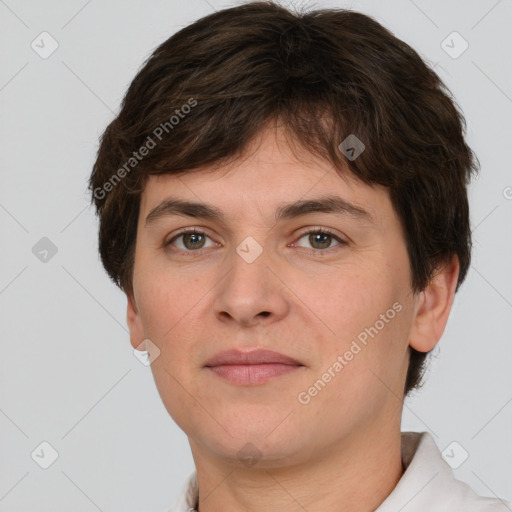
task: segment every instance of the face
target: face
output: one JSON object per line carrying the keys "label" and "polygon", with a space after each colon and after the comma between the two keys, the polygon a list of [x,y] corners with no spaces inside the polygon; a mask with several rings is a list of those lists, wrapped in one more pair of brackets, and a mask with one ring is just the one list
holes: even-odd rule
{"label": "face", "polygon": [[[168,412],[190,438],[192,448],[227,461],[233,461],[251,449],[264,465],[303,461],[339,448],[359,434],[371,435],[387,424],[399,425],[410,338],[414,330],[419,297],[411,292],[411,275],[403,231],[385,188],[370,187],[305,152],[299,154],[288,145],[282,130],[264,130],[245,157],[226,167],[203,169],[179,176],[151,176],[142,195],[137,235],[133,284],[134,294],[128,305],[128,321],[134,348],[147,338],[161,351],[151,366],[157,387]],[[189,201],[210,207],[181,209],[169,200]]]}

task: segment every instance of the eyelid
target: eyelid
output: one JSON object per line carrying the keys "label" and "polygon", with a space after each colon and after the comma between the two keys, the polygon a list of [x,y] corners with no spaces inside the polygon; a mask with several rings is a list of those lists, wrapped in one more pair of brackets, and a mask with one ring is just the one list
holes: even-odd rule
{"label": "eyelid", "polygon": [[[324,227],[318,226],[310,226],[304,231],[299,234],[297,238],[297,241],[304,237],[306,235],[314,233],[319,233],[323,234],[328,235],[337,241],[338,243],[337,245],[330,247],[326,249],[316,249],[302,248],[310,251],[319,252],[328,252],[329,250],[339,246],[348,245],[349,241],[347,237],[339,234],[333,230]],[[295,246],[296,242],[293,242],[292,246]]]}
{"label": "eyelid", "polygon": [[332,229],[321,226],[308,226],[308,227],[303,229],[305,230],[297,236],[301,237],[307,234],[320,232],[326,234],[331,235],[336,238],[342,241],[346,241],[344,235],[343,235]]}
{"label": "eyelid", "polygon": [[[170,245],[173,241],[183,235],[190,234],[197,234],[202,235],[208,238],[218,245],[208,233],[206,228],[198,227],[189,227],[181,229],[177,232],[172,234],[168,237],[164,238],[163,247]],[[188,252],[198,252],[202,250],[201,249],[194,251],[185,251]]]}
{"label": "eyelid", "polygon": [[[296,238],[297,241],[309,234],[318,233],[329,235],[339,243],[326,249],[318,249],[303,247],[299,247],[308,251],[316,253],[327,252],[339,246],[348,245],[349,242],[346,237],[338,234],[331,229],[320,226],[309,226],[302,231]],[[206,228],[188,227],[172,234],[169,238],[164,240],[163,246],[164,248],[172,244],[172,242],[181,236],[188,234],[197,234],[202,235],[210,239],[217,246],[219,245],[207,232]],[[199,254],[212,247],[208,247],[195,250],[186,250],[175,248],[174,250],[184,253],[193,254]],[[296,242],[288,245],[295,246]]]}

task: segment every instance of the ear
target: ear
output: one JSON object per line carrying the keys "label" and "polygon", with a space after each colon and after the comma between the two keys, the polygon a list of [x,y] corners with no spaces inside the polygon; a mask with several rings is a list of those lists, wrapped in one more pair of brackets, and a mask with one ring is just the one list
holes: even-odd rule
{"label": "ear", "polygon": [[[144,340],[145,339],[143,325],[133,294],[131,295],[127,295],[127,322],[130,332],[130,342],[133,348],[137,349]],[[141,350],[145,350],[144,346]]]}
{"label": "ear", "polygon": [[420,352],[428,352],[435,347],[442,335],[445,329],[454,298],[460,266],[457,256],[453,256],[451,260],[445,263],[442,267],[438,269],[428,285],[419,295],[419,299],[416,308],[416,313],[409,341],[410,346]]}

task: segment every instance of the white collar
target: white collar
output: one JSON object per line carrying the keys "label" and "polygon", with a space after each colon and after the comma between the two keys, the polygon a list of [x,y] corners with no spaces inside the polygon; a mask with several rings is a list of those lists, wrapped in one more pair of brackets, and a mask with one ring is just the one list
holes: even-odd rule
{"label": "white collar", "polygon": [[[484,498],[479,496],[466,484],[456,479],[450,466],[443,458],[432,436],[427,432],[401,432],[401,440],[402,461],[405,471],[397,485],[375,512],[452,512],[462,510],[466,512],[508,512],[512,511],[512,504],[497,498]],[[195,471],[189,478],[175,504],[168,512],[194,512],[197,504],[198,494],[198,484]]]}

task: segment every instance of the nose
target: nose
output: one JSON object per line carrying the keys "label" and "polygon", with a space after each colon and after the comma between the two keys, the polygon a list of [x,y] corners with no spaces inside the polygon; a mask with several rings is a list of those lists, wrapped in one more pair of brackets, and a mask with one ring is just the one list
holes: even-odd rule
{"label": "nose", "polygon": [[219,321],[245,327],[255,326],[259,324],[269,324],[282,319],[287,315],[290,307],[289,297],[291,293],[280,278],[279,269],[268,250],[263,250],[259,256],[253,261],[241,252],[232,251],[225,265],[229,265],[230,270],[215,289],[216,295],[213,306],[215,315]]}

